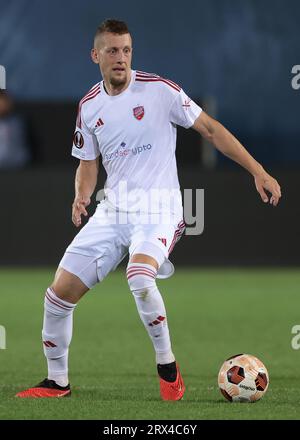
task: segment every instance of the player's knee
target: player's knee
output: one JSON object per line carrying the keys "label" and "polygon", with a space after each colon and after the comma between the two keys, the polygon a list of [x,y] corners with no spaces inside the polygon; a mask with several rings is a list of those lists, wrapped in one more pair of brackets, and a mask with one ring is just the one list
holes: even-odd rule
{"label": "player's knee", "polygon": [[63,300],[67,301],[71,303],[77,303],[82,296],[89,290],[87,286],[85,286],[79,278],[65,270],[59,267],[56,273],[55,278],[53,282],[50,287],[54,291],[57,296]]}
{"label": "player's knee", "polygon": [[143,265],[144,264],[129,263],[127,267],[126,274],[129,287],[134,296],[141,297],[146,297],[153,288],[156,287],[156,283],[155,278],[157,273],[155,268],[147,264]]}

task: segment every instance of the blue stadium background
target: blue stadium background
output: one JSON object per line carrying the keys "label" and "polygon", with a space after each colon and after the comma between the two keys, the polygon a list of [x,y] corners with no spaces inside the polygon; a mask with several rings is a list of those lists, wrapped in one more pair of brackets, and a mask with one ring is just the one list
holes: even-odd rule
{"label": "blue stadium background", "polygon": [[9,2],[0,0],[0,62],[7,68],[8,86],[17,98],[28,99],[66,100],[79,99],[93,83],[98,82],[98,73],[89,57],[93,33],[98,24],[107,17],[118,17],[127,21],[134,36],[134,67],[166,76],[179,83],[192,97],[214,96],[218,103],[218,118],[244,140],[259,159],[273,163],[285,164],[300,160],[299,92],[295,92],[291,87],[291,67],[299,63],[300,45],[299,33],[300,9],[298,0],[263,0],[221,0],[178,2],[153,0],[148,5],[135,0],[126,2],[118,0],[111,2],[91,0],[58,1],[32,0],[14,0]]}
{"label": "blue stadium background", "polygon": [[[300,91],[292,88],[292,66],[300,64],[300,3],[296,0],[204,0],[183,2],[176,0],[141,2],[136,0],[107,2],[93,0],[53,1],[39,0],[0,0],[0,64],[7,68],[7,89],[31,118],[37,135],[40,160],[25,170],[0,171],[0,186],[3,196],[2,202],[8,214],[0,218],[1,243],[6,252],[0,255],[0,264],[56,264],[76,231],[70,220],[70,208],[74,192],[73,185],[77,161],[69,156],[77,102],[99,78],[99,72],[89,55],[95,29],[106,18],[117,18],[127,21],[134,38],[134,68],[158,73],[179,83],[191,97],[200,101],[212,97],[216,105],[216,117],[240,139],[247,148],[281,182],[284,198],[276,210],[262,204],[255,190],[250,176],[229,160],[218,154],[215,167],[206,168],[196,154],[200,147],[197,136],[189,131],[179,133],[178,168],[182,188],[205,188],[205,231],[200,237],[186,237],[174,252],[178,263],[208,265],[274,264],[279,265],[300,265],[298,222],[300,214],[298,198],[300,155]],[[22,228],[18,221],[20,212],[24,213]]]}

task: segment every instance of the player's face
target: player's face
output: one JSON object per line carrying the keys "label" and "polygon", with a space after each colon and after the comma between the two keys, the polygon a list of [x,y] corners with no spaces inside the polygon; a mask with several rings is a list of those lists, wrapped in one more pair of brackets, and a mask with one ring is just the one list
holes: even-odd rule
{"label": "player's face", "polygon": [[104,80],[109,82],[112,86],[116,87],[124,85],[128,82],[130,75],[132,56],[132,42],[130,34],[119,35],[107,32],[99,36],[92,51],[92,57],[94,62],[98,63]]}

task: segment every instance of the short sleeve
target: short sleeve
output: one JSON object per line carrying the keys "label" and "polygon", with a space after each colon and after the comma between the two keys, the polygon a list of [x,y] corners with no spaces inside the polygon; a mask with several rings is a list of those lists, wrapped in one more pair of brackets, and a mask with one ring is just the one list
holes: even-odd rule
{"label": "short sleeve", "polygon": [[181,89],[176,95],[171,105],[169,118],[171,122],[181,126],[185,128],[190,128],[201,113],[203,109],[197,105],[192,99],[187,96],[185,92]]}
{"label": "short sleeve", "polygon": [[90,131],[86,125],[84,120],[84,116],[82,110],[79,118],[77,117],[76,127],[73,139],[72,154],[76,158],[84,160],[94,160],[100,155],[97,139],[95,135]]}

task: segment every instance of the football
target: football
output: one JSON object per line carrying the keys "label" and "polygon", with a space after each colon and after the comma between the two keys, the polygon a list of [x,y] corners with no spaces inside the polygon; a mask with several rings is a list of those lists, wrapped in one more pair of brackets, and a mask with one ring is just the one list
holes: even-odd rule
{"label": "football", "polygon": [[268,372],[264,364],[257,357],[247,354],[237,354],[227,359],[223,364],[220,369],[218,377],[218,384],[221,392],[225,398],[231,402],[257,402],[266,393],[269,383],[269,377]]}

